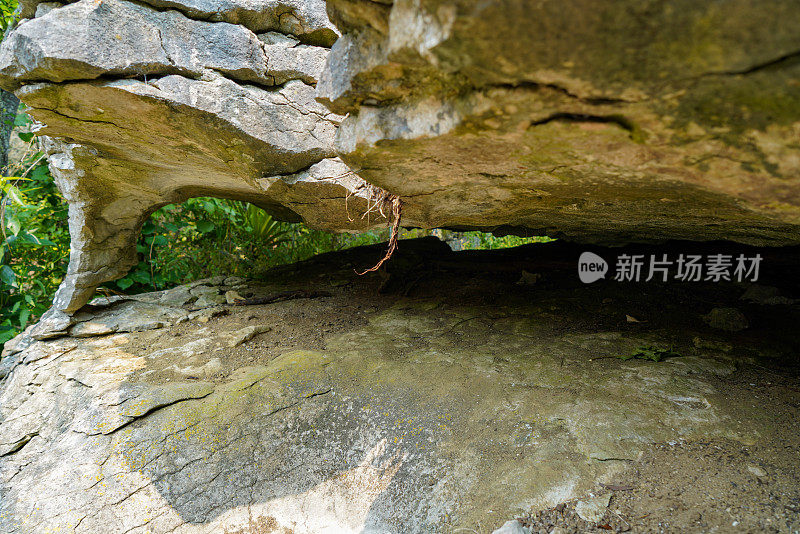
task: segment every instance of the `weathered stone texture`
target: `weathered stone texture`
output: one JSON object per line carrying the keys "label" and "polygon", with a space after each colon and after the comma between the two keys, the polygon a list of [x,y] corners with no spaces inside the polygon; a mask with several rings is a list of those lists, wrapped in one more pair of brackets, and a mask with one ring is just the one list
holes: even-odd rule
{"label": "weathered stone texture", "polygon": [[345,34],[334,45],[318,87],[319,99],[339,114],[349,114],[336,136],[338,154],[366,180],[410,200],[438,206],[427,222],[433,226],[518,227],[588,241],[639,240],[678,237],[700,240],[720,238],[775,244],[796,243],[800,237],[800,62],[800,35],[786,22],[800,16],[799,2],[672,2],[668,3],[498,0],[488,2],[423,0],[394,2],[391,6],[346,0],[329,1],[329,13]]}
{"label": "weathered stone texture", "polygon": [[[328,19],[323,0],[150,0],[142,2],[162,11],[176,10],[193,19],[242,25],[254,32],[276,31],[297,36],[304,42],[326,47],[330,47],[338,37],[338,32]],[[41,2],[41,0],[21,0],[20,5],[20,18],[40,17],[51,10],[64,4],[56,2]]]}
{"label": "weathered stone texture", "polygon": [[[161,11],[149,5],[121,0],[83,1],[63,6],[38,6],[39,17],[21,23],[0,48],[0,83],[21,95],[35,117],[44,123],[52,171],[70,206],[72,253],[67,276],[54,301],[54,308],[34,333],[39,337],[62,332],[71,324],[70,316],[90,298],[98,284],[121,276],[136,262],[135,242],[140,224],[159,206],[200,194],[251,201],[284,220],[304,220],[317,227],[358,230],[366,223],[347,216],[343,199],[350,196],[353,209],[364,209],[368,186],[336,160],[332,141],[341,118],[315,101],[315,83],[330,45],[336,36],[319,2],[253,4],[160,6],[177,8]],[[304,173],[297,191],[291,191],[297,173]],[[273,176],[264,187],[258,182]],[[275,186],[286,176],[285,187]]]}
{"label": "weathered stone texture", "polygon": [[404,225],[552,235],[585,242],[730,239],[750,243],[778,245],[800,243],[800,35],[785,22],[800,16],[800,3],[793,1],[702,3],[680,0],[663,3],[505,0],[477,1],[401,0],[394,3],[356,0],[254,2],[250,0],[84,0],[70,4],[24,2],[24,21],[4,41],[0,51],[0,84],[17,92],[52,137],[53,170],[72,205],[73,259],[55,308],[69,315],[85,303],[98,283],[121,276],[134,260],[132,248],[140,223],[158,206],[200,194],[252,201],[279,218],[336,231],[360,231],[375,223],[350,214],[364,211],[367,199],[381,189],[402,198]]}
{"label": "weathered stone texture", "polygon": [[265,74],[267,59],[255,34],[240,26],[224,23],[211,24],[190,19],[175,11],[159,12],[141,5],[119,0],[105,0],[101,2],[80,2],[55,10],[21,25],[11,35],[0,56],[5,85],[35,81],[49,81],[56,82],[93,79],[100,77],[151,76],[177,73],[198,76],[205,70],[214,70],[237,79],[266,84]]}
{"label": "weathered stone texture", "polygon": [[[735,472],[756,461],[772,474],[767,485],[750,480],[748,498],[703,530],[726,529],[736,517],[749,532],[771,527],[792,532],[800,522],[792,506],[798,493],[796,476],[797,408],[796,379],[775,360],[795,358],[792,332],[780,326],[798,320],[798,306],[749,304],[739,298],[746,288],[732,284],[658,286],[634,294],[613,280],[588,289],[570,272],[535,263],[561,244],[541,245],[527,253],[443,253],[441,248],[404,242],[391,272],[397,290],[416,278],[414,298],[377,294],[381,276],[358,277],[351,266],[374,260],[376,249],[331,255],[270,275],[270,287],[222,277],[132,298],[98,299],[92,311],[80,314],[70,336],[14,348],[15,367],[0,389],[0,530],[9,534],[66,532],[197,533],[419,533],[488,532],[515,516],[599,492],[609,495],[599,484],[635,484],[636,458],[655,443],[734,442]],[[215,308],[197,310],[203,298],[233,291],[264,296],[294,285],[331,291],[330,297],[289,301],[262,306],[233,306],[209,322]],[[706,326],[699,315],[714,306],[734,306],[763,321],[753,335],[738,337]],[[659,362],[619,359],[641,346],[671,344],[678,355]],[[533,288],[517,285],[518,271],[485,272],[509,267],[500,258],[521,262],[545,278]],[[669,516],[671,528],[682,530],[666,511],[653,518],[653,531]],[[747,370],[752,363],[764,376],[757,390]],[[625,322],[626,312],[648,321],[645,325]],[[591,498],[577,507],[580,514],[591,515]],[[649,494],[653,487],[638,486],[635,495]],[[684,492],[667,478],[661,484]]]}

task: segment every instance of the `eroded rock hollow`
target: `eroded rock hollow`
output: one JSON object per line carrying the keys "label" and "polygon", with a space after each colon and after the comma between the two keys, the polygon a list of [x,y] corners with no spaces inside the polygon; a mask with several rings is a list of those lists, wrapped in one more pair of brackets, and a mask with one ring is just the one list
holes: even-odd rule
{"label": "eroded rock hollow", "polygon": [[387,2],[357,0],[231,1],[179,0],[83,0],[68,4],[29,1],[20,8],[24,19],[3,43],[0,53],[0,85],[15,92],[45,126],[52,169],[70,205],[73,246],[69,272],[40,335],[62,331],[100,283],[122,276],[135,260],[134,243],[139,226],[156,207],[193,196],[210,195],[251,201],[280,218],[334,231],[358,231],[373,223],[350,215],[363,209],[378,187],[403,199],[403,225],[548,234],[586,242],[728,239],[765,246],[800,243],[800,34],[786,22],[800,16],[800,3],[792,1],[702,3],[676,0],[667,3],[498,0],[488,2],[423,0]]}
{"label": "eroded rock hollow", "polygon": [[366,180],[403,196],[435,205],[427,222],[435,226],[520,227],[590,241],[659,239],[667,236],[699,240],[718,238],[774,244],[797,242],[800,198],[800,90],[800,35],[782,22],[799,14],[798,2],[618,2],[496,0],[491,2],[420,0],[386,4],[333,0],[327,6],[344,35],[334,45],[318,87],[318,99],[339,114],[348,114],[337,133],[336,153]]}

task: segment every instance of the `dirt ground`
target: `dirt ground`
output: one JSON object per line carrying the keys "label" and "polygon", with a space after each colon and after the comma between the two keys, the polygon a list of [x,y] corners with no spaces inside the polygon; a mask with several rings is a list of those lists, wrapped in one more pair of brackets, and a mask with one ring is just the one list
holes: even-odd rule
{"label": "dirt ground", "polygon": [[[598,486],[597,495],[611,493],[610,505],[602,520],[593,523],[582,520],[575,511],[575,501],[519,517],[520,521],[534,533],[621,532],[719,532],[760,533],[797,532],[800,521],[800,448],[797,441],[797,400],[800,395],[797,385],[766,383],[757,376],[751,376],[760,384],[759,394],[770,398],[776,408],[785,414],[787,429],[785,439],[749,446],[727,440],[696,441],[692,442],[681,440],[655,445],[627,468],[612,485]],[[730,395],[731,403],[748,402],[745,394]]]}

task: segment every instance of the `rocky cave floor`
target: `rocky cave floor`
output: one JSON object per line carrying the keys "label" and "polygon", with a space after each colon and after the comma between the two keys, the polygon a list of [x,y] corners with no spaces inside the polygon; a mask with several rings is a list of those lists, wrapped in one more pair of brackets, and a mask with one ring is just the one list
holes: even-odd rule
{"label": "rocky cave floor", "polygon": [[[130,299],[97,299],[68,336],[36,343],[5,359],[15,368],[0,384],[0,529],[4,532],[491,532],[506,523],[504,532],[796,532],[800,527],[800,350],[799,249],[765,250],[759,283],[617,282],[609,279],[586,286],[576,276],[578,254],[588,248],[609,259],[623,251],[555,242],[506,250],[453,252],[436,239],[405,240],[385,270],[358,277],[354,271],[374,264],[384,251],[376,246],[323,255],[303,263],[274,269],[253,282],[221,277]],[[636,247],[643,253],[732,252],[734,245],[670,243],[659,247]],[[289,289],[324,293],[264,304],[230,305],[228,300],[269,296]],[[669,348],[674,354],[659,362],[619,358],[643,347]],[[711,326],[702,318],[714,308],[736,308],[738,315]]]}

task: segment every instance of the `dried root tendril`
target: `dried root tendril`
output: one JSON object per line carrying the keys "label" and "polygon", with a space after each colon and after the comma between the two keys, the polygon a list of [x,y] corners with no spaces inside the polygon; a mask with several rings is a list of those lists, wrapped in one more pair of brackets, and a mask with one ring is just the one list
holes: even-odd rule
{"label": "dried root tendril", "polygon": [[377,211],[386,219],[383,209],[385,204],[390,204],[392,217],[391,228],[391,234],[387,251],[383,258],[373,267],[362,272],[355,271],[360,276],[370,272],[376,271],[387,261],[391,258],[398,246],[398,239],[402,210],[402,203],[400,197],[389,193],[383,190],[378,190],[381,192],[374,196],[370,194],[370,201],[374,201],[372,205],[368,204],[368,210],[362,215],[362,219],[369,216],[371,212]]}

